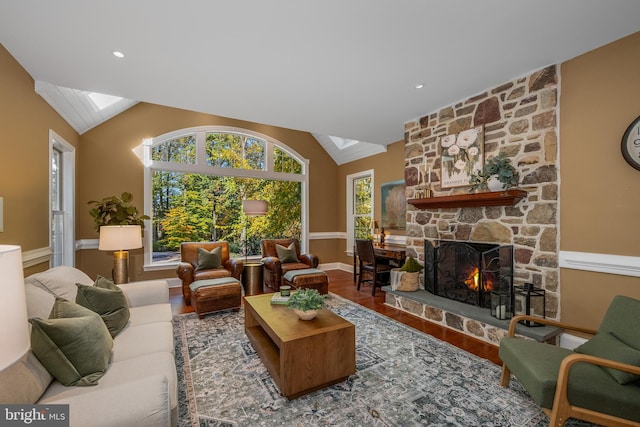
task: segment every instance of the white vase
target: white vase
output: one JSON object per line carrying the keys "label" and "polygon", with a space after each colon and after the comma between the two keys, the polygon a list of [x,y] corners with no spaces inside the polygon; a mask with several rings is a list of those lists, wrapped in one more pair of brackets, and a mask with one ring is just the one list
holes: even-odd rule
{"label": "white vase", "polygon": [[296,309],[292,310],[294,311],[299,318],[299,319],[304,320],[311,320],[315,318],[319,310],[311,310],[303,311]]}
{"label": "white vase", "polygon": [[489,190],[493,192],[500,191],[504,189],[504,184],[500,181],[498,180],[498,176],[496,175],[492,175],[487,181],[487,186]]}

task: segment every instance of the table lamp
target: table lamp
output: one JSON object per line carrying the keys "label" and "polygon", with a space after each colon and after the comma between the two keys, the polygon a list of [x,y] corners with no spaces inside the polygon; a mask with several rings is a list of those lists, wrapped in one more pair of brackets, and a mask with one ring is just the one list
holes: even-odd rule
{"label": "table lamp", "polygon": [[[242,205],[244,215],[249,216],[261,216],[266,215],[268,208],[268,202],[263,200],[243,200]],[[245,237],[244,247],[245,255],[245,262],[247,261],[248,253],[248,243],[246,221],[245,223],[244,231]]]}
{"label": "table lamp", "polygon": [[0,245],[0,284],[0,291],[2,296],[0,300],[0,322],[3,326],[0,330],[0,342],[2,346],[0,353],[0,371],[11,365],[22,357],[30,349],[30,337],[26,303],[22,259],[20,246],[10,245]]}
{"label": "table lamp", "polygon": [[136,249],[142,247],[142,237],[141,226],[137,225],[115,225],[111,226],[100,226],[99,250],[110,251],[114,251],[114,260],[113,279],[115,284],[128,283],[129,278],[128,269],[129,258],[128,253],[128,249]]}

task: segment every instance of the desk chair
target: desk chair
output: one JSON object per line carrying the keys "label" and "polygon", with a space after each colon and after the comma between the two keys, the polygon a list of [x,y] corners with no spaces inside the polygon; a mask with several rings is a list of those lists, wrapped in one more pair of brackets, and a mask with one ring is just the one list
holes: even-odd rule
{"label": "desk chair", "polygon": [[[358,291],[362,282],[371,282],[372,288],[372,296],[375,296],[375,291],[377,286],[383,286],[389,284],[391,267],[390,265],[381,263],[375,256],[373,244],[372,240],[362,239],[356,239],[356,245],[359,262],[359,268],[360,272],[358,278],[357,287]],[[366,279],[364,278],[365,272],[370,278]]]}

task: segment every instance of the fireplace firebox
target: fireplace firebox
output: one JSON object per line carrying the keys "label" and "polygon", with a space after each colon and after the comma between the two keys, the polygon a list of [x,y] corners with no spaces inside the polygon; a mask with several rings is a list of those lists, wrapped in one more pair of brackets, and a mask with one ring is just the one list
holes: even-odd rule
{"label": "fireplace firebox", "polygon": [[433,294],[456,301],[485,308],[492,309],[491,297],[492,293],[497,294],[511,293],[513,282],[513,246],[471,242],[444,240],[425,240],[424,244],[425,254],[425,289]]}

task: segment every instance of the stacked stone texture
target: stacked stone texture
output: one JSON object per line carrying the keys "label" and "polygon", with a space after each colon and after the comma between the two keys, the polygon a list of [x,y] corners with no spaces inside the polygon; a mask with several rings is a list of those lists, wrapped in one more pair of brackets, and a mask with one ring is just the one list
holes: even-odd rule
{"label": "stacked stone texture", "polygon": [[[514,245],[515,262],[514,283],[519,284],[529,282],[546,290],[546,317],[558,318],[559,297],[558,168],[558,73],[555,65],[501,85],[449,107],[405,124],[405,175],[407,198],[412,199],[415,193],[427,180],[422,171],[431,169],[432,197],[469,193],[470,187],[440,189],[440,171],[441,159],[439,147],[440,137],[483,125],[486,160],[503,151],[521,175],[519,189],[527,191],[527,197],[514,206],[496,207],[421,210],[407,204],[407,246],[409,253],[424,262],[423,249],[424,239],[441,239]],[[477,332],[477,325],[473,323],[469,326]]]}

